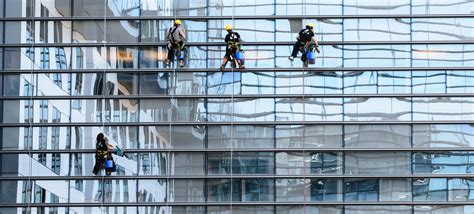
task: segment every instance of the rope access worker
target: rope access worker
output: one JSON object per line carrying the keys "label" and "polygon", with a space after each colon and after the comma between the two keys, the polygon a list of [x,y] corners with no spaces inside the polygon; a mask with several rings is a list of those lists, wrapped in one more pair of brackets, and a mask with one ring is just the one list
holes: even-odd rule
{"label": "rope access worker", "polygon": [[[113,160],[111,153],[115,151],[115,148],[107,142],[107,137],[106,139],[103,133],[99,133],[97,136],[96,141],[95,166],[94,164],[93,173],[95,175],[97,175],[106,162],[106,160]],[[105,167],[106,175],[110,175],[113,170],[113,168],[109,168]]]}
{"label": "rope access worker", "polygon": [[306,28],[302,29],[299,33],[297,37],[297,40],[293,47],[292,55],[288,57],[290,61],[293,61],[295,57],[297,57],[298,52],[301,51],[303,52],[301,59],[303,62],[307,62],[306,56],[306,52],[305,54],[304,50],[310,50],[314,48],[319,54],[320,52],[317,39],[314,32],[314,25],[311,23],[307,23]]}
{"label": "rope access worker", "polygon": [[241,52],[242,50],[241,45],[239,44],[241,36],[236,32],[234,32],[231,25],[226,25],[225,28],[228,33],[225,37],[224,42],[225,40],[226,46],[226,53],[224,57],[223,62],[220,68],[221,70],[224,69],[228,61],[231,61],[231,63],[236,63],[238,64],[240,69],[244,69],[245,67],[242,60],[237,60],[235,56],[237,51]]}
{"label": "rope access worker", "polygon": [[173,27],[169,28],[167,35],[167,49],[168,51],[167,58],[165,61],[166,66],[170,66],[170,62],[174,61],[175,54],[178,58],[180,67],[184,67],[185,63],[184,62],[184,56],[181,56],[181,54],[185,54],[186,49],[185,47],[186,35],[184,27],[182,27],[181,22],[181,20],[175,20]]}

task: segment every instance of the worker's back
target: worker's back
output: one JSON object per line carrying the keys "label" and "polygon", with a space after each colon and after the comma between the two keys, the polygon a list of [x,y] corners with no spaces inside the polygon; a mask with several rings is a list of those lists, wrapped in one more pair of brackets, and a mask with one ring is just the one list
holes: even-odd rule
{"label": "worker's back", "polygon": [[186,38],[185,33],[185,29],[180,25],[176,26],[176,25],[172,27],[168,30],[168,37],[167,39],[173,43],[175,43],[184,42]]}

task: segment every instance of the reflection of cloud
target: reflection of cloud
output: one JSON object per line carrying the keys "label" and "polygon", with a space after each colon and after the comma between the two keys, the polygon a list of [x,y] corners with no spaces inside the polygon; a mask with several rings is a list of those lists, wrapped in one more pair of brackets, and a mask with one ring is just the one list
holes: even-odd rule
{"label": "reflection of cloud", "polygon": [[436,58],[440,59],[441,58],[445,58],[446,56],[446,52],[443,50],[414,50],[413,54],[413,58],[418,59],[432,59]]}

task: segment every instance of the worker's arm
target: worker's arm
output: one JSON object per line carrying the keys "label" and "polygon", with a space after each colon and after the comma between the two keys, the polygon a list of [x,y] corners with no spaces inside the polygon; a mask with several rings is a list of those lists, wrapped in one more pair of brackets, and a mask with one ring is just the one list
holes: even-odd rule
{"label": "worker's arm", "polygon": [[312,38],[312,41],[311,41],[315,46],[316,51],[319,53],[320,53],[319,47],[318,40],[316,35],[315,34]]}

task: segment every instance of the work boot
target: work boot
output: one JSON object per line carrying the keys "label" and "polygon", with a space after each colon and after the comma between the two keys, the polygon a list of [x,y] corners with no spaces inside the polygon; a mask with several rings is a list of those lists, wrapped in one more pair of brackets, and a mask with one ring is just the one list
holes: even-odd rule
{"label": "work boot", "polygon": [[185,65],[184,60],[180,60],[179,65],[180,67],[184,67]]}
{"label": "work boot", "polygon": [[170,62],[167,58],[166,60],[165,58],[164,63],[166,67],[170,67]]}
{"label": "work boot", "polygon": [[288,58],[291,62],[292,60],[293,62],[294,58],[293,56],[289,56]]}
{"label": "work boot", "polygon": [[244,65],[240,65],[239,68],[240,69],[245,69],[245,66]]}
{"label": "work boot", "polygon": [[224,70],[225,66],[226,65],[221,65],[220,68],[220,70]]}

